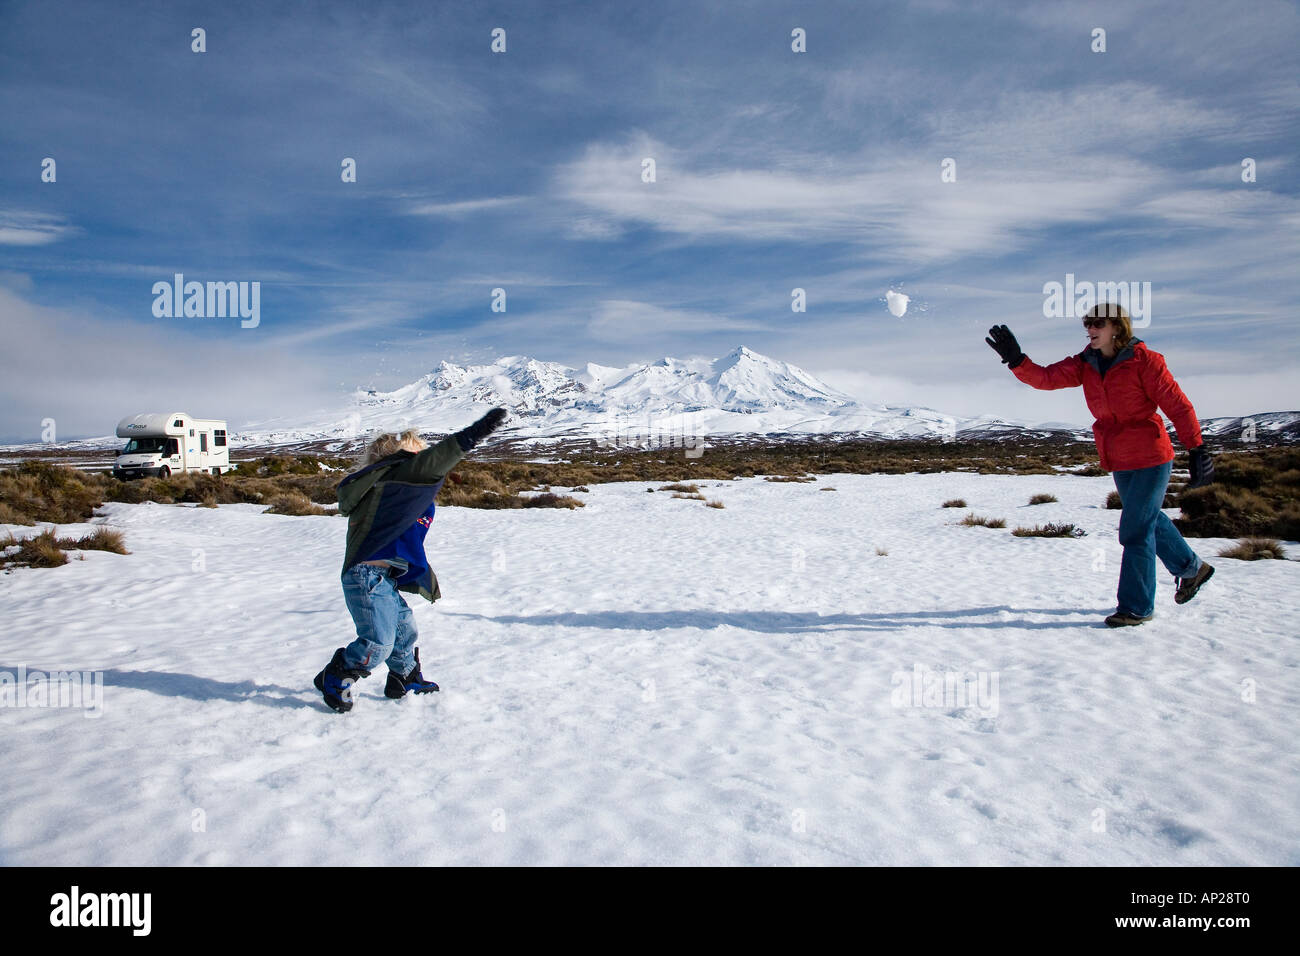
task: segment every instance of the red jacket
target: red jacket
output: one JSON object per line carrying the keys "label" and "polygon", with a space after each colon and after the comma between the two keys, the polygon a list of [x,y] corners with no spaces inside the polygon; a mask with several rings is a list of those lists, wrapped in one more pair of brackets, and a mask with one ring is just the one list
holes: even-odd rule
{"label": "red jacket", "polygon": [[1157,407],[1173,422],[1180,442],[1189,449],[1203,444],[1195,410],[1170,373],[1161,354],[1149,349],[1137,338],[1118,354],[1103,377],[1096,362],[1100,354],[1091,348],[1048,366],[1039,366],[1027,357],[1012,370],[1018,379],[1038,389],[1056,389],[1082,385],[1089,410],[1094,416],[1093,430],[1102,468],[1108,471],[1137,469],[1161,465],[1174,459],[1173,448]]}

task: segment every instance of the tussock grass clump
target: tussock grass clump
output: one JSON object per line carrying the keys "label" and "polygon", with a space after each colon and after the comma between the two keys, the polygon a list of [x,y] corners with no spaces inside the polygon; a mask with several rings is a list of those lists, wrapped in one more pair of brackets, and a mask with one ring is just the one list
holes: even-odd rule
{"label": "tussock grass clump", "polygon": [[[0,547],[0,568],[17,567],[47,568],[65,565],[69,561],[65,550],[99,550],[122,554],[128,554],[120,531],[101,526],[83,538],[56,538],[54,529],[46,529],[39,534],[20,540],[10,534]],[[78,558],[84,560],[84,554],[78,554]]]}
{"label": "tussock grass clump", "polygon": [[1180,499],[1182,515],[1173,522],[1184,534],[1241,538],[1274,536],[1293,540],[1300,537],[1300,502],[1271,497],[1259,491],[1216,484],[1184,492]]}
{"label": "tussock grass clump", "polygon": [[269,500],[269,506],[263,513],[301,516],[306,515],[328,515],[330,511],[314,503],[305,495],[295,492],[287,492],[276,495]]}
{"label": "tussock grass clump", "polygon": [[966,526],[979,526],[993,528],[1004,528],[1006,524],[1005,519],[992,519],[982,516],[978,516],[971,512],[966,515],[959,524]]}
{"label": "tussock grass clump", "polygon": [[443,485],[438,494],[436,502],[440,505],[466,507],[491,508],[510,507],[496,503],[496,499],[512,497],[512,490],[495,476],[487,471],[467,469],[453,473]]}
{"label": "tussock grass clump", "polygon": [[888,556],[888,550],[882,547],[877,547],[875,550],[876,555],[881,556]]}
{"label": "tussock grass clump", "polygon": [[570,509],[585,507],[583,502],[570,496],[547,493],[532,495],[486,495],[477,503],[469,506],[493,510],[510,510],[528,508],[555,508]]}
{"label": "tussock grass clump", "polygon": [[1215,455],[1215,483],[1204,487],[1183,490],[1176,501],[1183,513],[1173,522],[1184,535],[1213,537],[1300,539],[1300,447],[1292,445]]}
{"label": "tussock grass clump", "polygon": [[716,499],[706,500],[706,506],[710,508],[722,509],[725,507],[722,501]]}
{"label": "tussock grass clump", "polygon": [[1043,525],[1035,525],[1031,527],[1018,527],[1012,530],[1012,535],[1018,537],[1066,537],[1075,538],[1085,536],[1087,532],[1071,523],[1050,523]]}
{"label": "tussock grass clump", "polygon": [[104,500],[104,480],[96,473],[82,471],[68,466],[28,460],[13,468],[0,471],[0,519],[3,523],[30,526],[40,521],[61,524],[76,523],[87,519]]}
{"label": "tussock grass clump", "polygon": [[1113,490],[1108,493],[1105,504],[1106,510],[1120,510],[1122,506],[1121,496],[1117,490]]}
{"label": "tussock grass clump", "polygon": [[84,550],[97,550],[120,554],[128,554],[124,544],[124,537],[121,531],[100,525],[96,528],[94,532],[80,539],[64,538],[57,541],[58,546],[65,549]]}
{"label": "tussock grass clump", "polygon": [[1218,552],[1218,556],[1228,558],[1251,561],[1265,559],[1286,560],[1286,554],[1281,542],[1275,539],[1263,538],[1246,538],[1232,546],[1226,547]]}
{"label": "tussock grass clump", "polygon": [[704,495],[699,493],[682,493],[678,492],[673,494],[671,498],[678,499],[706,500]]}
{"label": "tussock grass clump", "polygon": [[834,492],[838,489],[830,486],[826,486],[819,489],[819,491],[825,491]]}
{"label": "tussock grass clump", "polygon": [[572,497],[548,492],[536,495],[520,497],[522,508],[560,508],[570,510],[586,506],[583,502]]}
{"label": "tussock grass clump", "polygon": [[571,489],[576,493],[590,493],[590,489],[585,486],[580,485]]}
{"label": "tussock grass clump", "polygon": [[801,483],[812,482],[817,479],[812,476],[775,475],[773,476],[766,476],[764,480],[770,482],[779,482],[784,483],[797,482]]}
{"label": "tussock grass clump", "polygon": [[657,490],[663,492],[665,491],[678,492],[686,494],[698,494],[699,490],[697,484],[670,483],[661,487]]}
{"label": "tussock grass clump", "polygon": [[1035,494],[1030,499],[1028,505],[1036,505],[1050,503],[1055,503],[1059,500],[1056,496],[1049,494]]}
{"label": "tussock grass clump", "polygon": [[47,529],[37,535],[19,540],[11,534],[4,543],[3,551],[0,555],[0,567],[57,567],[67,563],[68,557],[60,547],[52,529]]}
{"label": "tussock grass clump", "polygon": [[958,498],[956,499],[951,499],[944,502],[942,506],[944,508],[967,508],[967,502],[963,499]]}

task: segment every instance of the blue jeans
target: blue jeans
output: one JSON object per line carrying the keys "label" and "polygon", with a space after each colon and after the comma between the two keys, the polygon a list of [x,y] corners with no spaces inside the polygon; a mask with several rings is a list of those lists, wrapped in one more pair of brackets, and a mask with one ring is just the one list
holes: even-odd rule
{"label": "blue jeans", "polygon": [[1123,551],[1117,596],[1118,610],[1144,617],[1153,613],[1156,593],[1155,560],[1157,556],[1171,575],[1182,578],[1194,576],[1201,566],[1201,560],[1190,548],[1180,533],[1161,509],[1169,480],[1172,462],[1157,466],[1112,472],[1122,504],[1122,510],[1118,535]]}
{"label": "blue jeans", "polygon": [[356,626],[357,638],[345,648],[344,659],[349,666],[373,670],[385,662],[391,670],[404,677],[414,668],[414,649],[417,633],[412,611],[394,585],[394,580],[387,570],[373,565],[356,564],[342,574],[342,585],[346,603]]}

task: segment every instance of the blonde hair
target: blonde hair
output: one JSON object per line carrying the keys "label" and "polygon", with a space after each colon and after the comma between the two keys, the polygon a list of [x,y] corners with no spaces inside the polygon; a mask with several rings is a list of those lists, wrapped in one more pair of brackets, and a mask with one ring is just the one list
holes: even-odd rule
{"label": "blonde hair", "polygon": [[1095,305],[1084,318],[1108,318],[1114,329],[1114,343],[1116,348],[1121,350],[1127,347],[1134,338],[1131,319],[1124,307],[1117,303],[1105,303]]}
{"label": "blonde hair", "polygon": [[402,450],[418,452],[428,447],[426,442],[421,438],[417,429],[412,428],[399,433],[388,432],[378,435],[367,443],[360,458],[360,466],[367,466]]}

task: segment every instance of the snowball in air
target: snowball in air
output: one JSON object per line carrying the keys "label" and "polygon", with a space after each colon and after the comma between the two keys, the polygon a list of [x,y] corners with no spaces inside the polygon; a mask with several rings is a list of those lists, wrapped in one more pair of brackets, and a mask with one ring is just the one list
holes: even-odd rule
{"label": "snowball in air", "polygon": [[889,290],[886,295],[888,310],[896,317],[902,317],[906,311],[911,298],[905,294]]}

